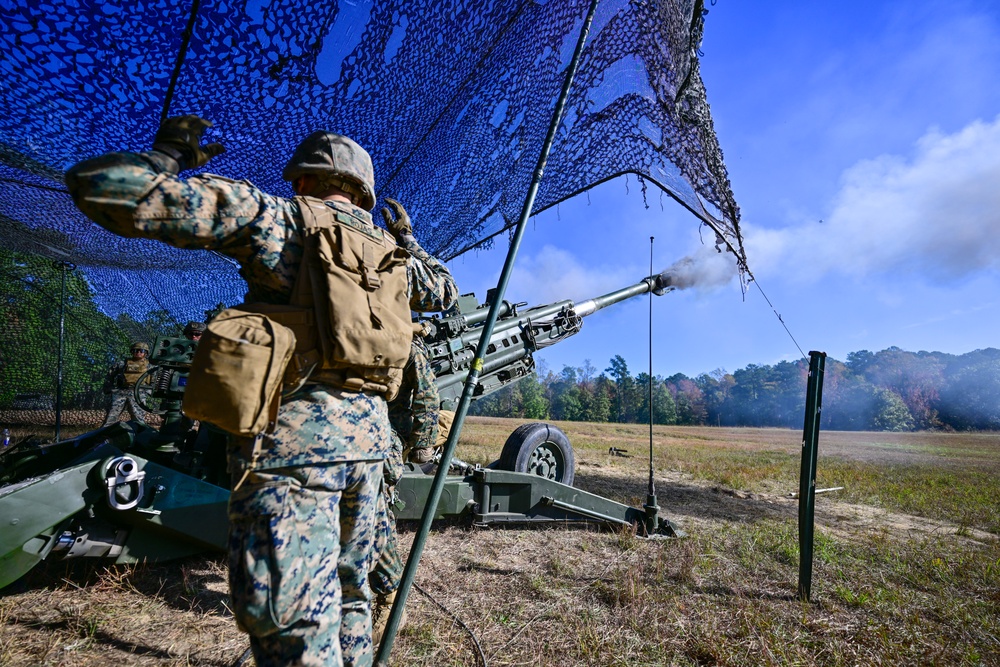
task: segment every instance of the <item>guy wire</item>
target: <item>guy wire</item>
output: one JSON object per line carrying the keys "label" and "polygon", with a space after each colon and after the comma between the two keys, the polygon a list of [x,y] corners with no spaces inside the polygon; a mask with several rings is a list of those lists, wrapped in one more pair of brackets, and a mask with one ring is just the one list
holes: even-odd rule
{"label": "guy wire", "polygon": [[809,358],[803,351],[781,316],[776,309],[761,287],[758,280],[754,276],[752,281],[767,303],[771,308],[775,315],[798,350],[804,359],[808,359]]}

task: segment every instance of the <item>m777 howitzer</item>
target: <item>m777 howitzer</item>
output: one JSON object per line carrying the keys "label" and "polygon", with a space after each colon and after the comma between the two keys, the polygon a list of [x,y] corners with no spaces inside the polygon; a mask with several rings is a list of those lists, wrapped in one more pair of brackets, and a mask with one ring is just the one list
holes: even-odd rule
{"label": "m777 howitzer", "polygon": [[[449,465],[461,474],[447,477],[438,506],[438,516],[467,514],[478,525],[560,522],[589,522],[618,527],[631,527],[643,536],[677,536],[681,534],[671,522],[658,516],[658,507],[646,505],[640,510],[573,487],[575,456],[567,436],[553,424],[527,423],[516,429],[506,441],[499,460],[485,467],[470,466],[454,459]],[[483,359],[483,370],[473,396],[479,399],[527,376],[534,370],[533,353],[581,331],[583,318],[603,308],[646,293],[662,294],[673,289],[668,271],[613,292],[577,303],[568,300],[522,310],[523,304],[504,303]],[[425,336],[432,358],[443,410],[456,406],[473,361],[482,326],[488,315],[489,303],[480,306],[473,296],[460,299],[459,313],[430,320],[432,330]],[[420,519],[432,479],[410,463],[396,489],[402,503],[395,511],[398,519]]]}
{"label": "m777 howitzer", "polygon": [[[584,318],[604,308],[650,292],[660,295],[673,289],[669,272],[663,272],[621,289],[580,302],[566,300],[522,310],[526,304],[503,302],[483,360],[483,367],[472,400],[487,396],[530,375],[535,369],[534,353],[580,332]],[[454,410],[462,394],[491,301],[488,293],[487,303],[480,305],[473,295],[463,295],[458,302],[459,313],[426,320],[431,331],[424,336],[429,351],[443,410]],[[506,442],[497,465],[510,471],[530,473],[569,485],[573,483],[575,456],[567,438],[556,426],[535,423],[525,425],[516,430]]]}
{"label": "m777 howitzer", "polygon": [[[158,430],[136,422],[117,423],[64,441],[36,447],[14,447],[0,454],[0,583],[0,589],[17,580],[43,560],[91,557],[122,563],[167,560],[205,551],[225,551],[228,526],[225,463],[218,431],[194,432],[180,410],[195,343],[182,338],[164,337],[154,342],[150,371],[153,403],[158,401],[164,424]],[[566,436],[551,424],[531,423],[518,428],[509,439],[500,460],[484,468],[454,462],[438,507],[438,516],[466,516],[483,525],[553,522],[586,522],[617,527],[634,526],[640,535],[678,535],[673,525],[649,508],[638,509],[571,487],[574,456]],[[534,369],[533,352],[579,332],[583,317],[601,308],[653,290],[659,293],[669,290],[669,279],[663,275],[585,302],[564,301],[521,311],[522,304],[505,304],[486,356],[486,367],[476,394],[480,398],[528,375]],[[445,409],[454,405],[469,368],[487,308],[465,296],[459,314],[434,320],[428,339]],[[397,487],[397,519],[420,519],[433,477],[411,463]]]}

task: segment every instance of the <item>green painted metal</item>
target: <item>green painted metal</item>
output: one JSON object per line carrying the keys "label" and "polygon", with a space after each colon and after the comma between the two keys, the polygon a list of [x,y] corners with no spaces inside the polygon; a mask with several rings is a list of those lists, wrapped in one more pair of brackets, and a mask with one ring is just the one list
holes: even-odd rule
{"label": "green painted metal", "polygon": [[[427,499],[431,493],[434,477],[411,467],[402,477],[396,487],[396,494],[401,502],[393,508],[396,518],[402,520],[418,520],[422,517]],[[435,520],[448,516],[457,516],[470,513],[476,502],[476,495],[470,476],[447,476],[435,511]]]}
{"label": "green painted metal", "polygon": [[166,560],[210,550],[221,551],[227,549],[229,491],[164,466],[133,456],[144,473],[145,496],[139,506],[131,510],[116,512],[104,506],[102,510],[107,517],[132,528],[118,562],[132,562],[146,560]]}
{"label": "green painted metal", "polygon": [[[442,461],[451,461],[483,364],[483,359],[502,305],[514,264],[556,134],[561,123],[568,96],[599,1],[592,0],[580,32],[572,59],[567,69],[564,81],[518,222],[515,228],[487,320],[485,321],[472,367],[466,379],[464,392],[457,407],[452,429],[442,455]],[[419,529],[415,537],[399,588],[375,659],[376,665],[387,665],[406,602],[436,509],[447,474],[447,466],[441,465],[436,475]]]}
{"label": "green painted metal", "polygon": [[800,554],[798,596],[801,601],[810,601],[812,574],[816,468],[822,404],[822,393],[826,354],[822,352],[810,351],[810,365],[807,386],[800,474],[799,509],[798,521]]}
{"label": "green painted metal", "polygon": [[86,493],[88,489],[87,476],[94,464],[93,458],[102,459],[101,453],[95,457],[43,478],[35,478],[0,489],[0,589],[22,577],[50,553],[62,526],[68,519],[87,507]]}
{"label": "green painted metal", "polygon": [[[65,557],[99,556],[115,558],[118,563],[167,560],[210,550],[222,551],[227,547],[229,490],[200,480],[117,447],[124,439],[112,437],[100,438],[90,434],[79,441],[69,441],[51,446],[52,451],[39,457],[56,465],[56,469],[0,487],[0,589],[18,579],[41,561],[56,553]],[[129,489],[108,482],[109,472],[117,461],[124,461],[142,479]],[[118,426],[94,432],[117,437],[127,431]],[[68,451],[77,454],[71,463],[63,463]],[[134,497],[135,507],[126,502]]]}

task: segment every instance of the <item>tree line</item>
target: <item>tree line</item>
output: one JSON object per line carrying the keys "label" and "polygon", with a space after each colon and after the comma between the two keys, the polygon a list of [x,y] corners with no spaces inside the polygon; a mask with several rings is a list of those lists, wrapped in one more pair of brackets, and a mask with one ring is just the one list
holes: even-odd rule
{"label": "tree line", "polygon": [[115,319],[100,311],[94,300],[94,292],[81,271],[37,255],[0,248],[0,408],[49,409],[53,407],[60,346],[60,314],[64,320],[62,365],[63,405],[68,408],[90,408],[103,406],[106,398],[102,391],[105,376],[112,365],[127,356],[132,341],[152,342],[158,335],[180,335],[183,326],[165,311],[153,311],[140,322],[123,313]]}
{"label": "tree line", "polygon": [[[683,374],[652,378],[652,401],[648,373],[632,374],[623,356],[615,355],[600,373],[589,360],[579,367],[566,366],[558,373],[546,369],[472,404],[472,414],[575,421],[645,423],[651,414],[656,424],[802,427],[808,361],[804,360],[769,365],[751,364],[730,374],[720,369],[691,378]],[[909,352],[894,346],[876,353],[865,350],[849,353],[845,362],[827,358],[821,428],[840,430],[1000,430],[1000,350],[992,348],[956,355],[937,352]],[[39,256],[0,248],[0,408],[16,408],[20,397],[36,395],[51,403],[58,366],[59,326],[64,270],[59,264]],[[165,311],[148,313],[141,322],[125,314],[111,319],[96,306],[92,289],[79,269],[66,270],[65,341],[63,360],[63,397],[66,408],[96,407],[106,401],[100,389],[109,366],[127,354],[131,340],[151,342],[159,335],[179,335],[183,326]]]}
{"label": "tree line", "polygon": [[[774,365],[751,364],[732,373],[720,369],[691,378],[681,373],[650,378],[647,372],[632,375],[623,356],[615,355],[600,374],[588,359],[581,367],[566,366],[558,373],[542,368],[539,373],[473,403],[471,414],[538,419],[599,422],[642,423],[648,422],[651,408],[655,424],[802,428],[808,360],[784,361]],[[824,380],[821,428],[836,430],[904,431],[936,429],[949,430],[1000,430],[1000,350],[992,348],[956,355],[939,352],[911,352],[892,347],[878,352],[864,350],[848,353],[846,362],[827,358]]]}

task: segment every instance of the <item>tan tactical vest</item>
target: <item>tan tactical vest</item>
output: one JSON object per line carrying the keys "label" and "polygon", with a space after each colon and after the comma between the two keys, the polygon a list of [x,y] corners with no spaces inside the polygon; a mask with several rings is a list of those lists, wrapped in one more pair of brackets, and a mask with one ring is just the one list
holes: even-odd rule
{"label": "tan tactical vest", "polygon": [[138,360],[129,359],[125,361],[122,373],[124,380],[124,387],[127,388],[133,387],[143,374],[148,370],[149,364],[146,358]]}
{"label": "tan tactical vest", "polygon": [[304,220],[304,255],[289,307],[248,304],[244,308],[255,310],[292,329],[296,337],[296,352],[286,374],[286,383],[293,384],[306,378],[355,391],[373,391],[393,398],[398,391],[409,354],[412,328],[408,298],[407,261],[409,254],[381,229],[346,212],[329,207],[317,198],[296,197]]}

